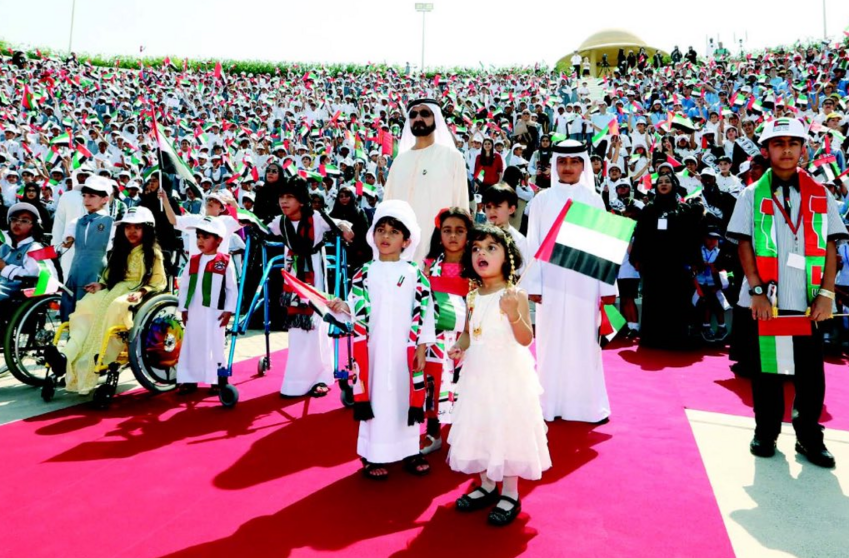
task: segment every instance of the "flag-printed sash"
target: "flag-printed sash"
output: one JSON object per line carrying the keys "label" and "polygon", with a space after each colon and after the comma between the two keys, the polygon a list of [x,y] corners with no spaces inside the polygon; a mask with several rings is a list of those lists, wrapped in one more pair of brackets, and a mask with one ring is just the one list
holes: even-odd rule
{"label": "flag-printed sash", "polygon": [[[368,275],[371,263],[366,263],[353,277],[351,291],[354,298],[353,316],[354,320],[354,336],[353,351],[356,364],[356,373],[353,379],[354,403],[354,420],[370,420],[374,416],[370,403],[370,387],[369,379],[370,373],[368,343],[369,339],[369,321],[371,310],[371,304],[368,286]],[[407,346],[408,367],[410,374],[410,408],[408,414],[408,425],[424,422],[425,384],[423,371],[413,372],[413,360],[430,299],[430,283],[415,263],[408,262],[414,269],[417,275],[415,299],[412,309],[411,322]]]}
{"label": "flag-printed sash", "polygon": [[[799,219],[794,223],[782,206],[775,198],[772,189],[772,170],[768,170],[754,187],[754,249],[758,273],[764,283],[773,282],[780,288],[776,223],[776,212],[781,213],[787,225],[795,232],[801,227],[804,233],[804,251],[806,282],[806,298],[809,305],[816,296],[822,281],[826,257],[828,224],[827,211],[827,193],[824,187],[813,180],[806,171],[798,171],[801,200]],[[759,344],[762,372],[794,375],[792,335],[778,335],[773,331],[764,328],[767,322],[759,322]]]}
{"label": "flag-printed sash", "polygon": [[[230,261],[230,254],[216,253],[216,255],[206,263],[203,273],[202,284],[202,304],[206,307],[212,307],[212,299],[213,283],[216,278],[220,285],[220,290],[217,302],[217,308],[223,310],[225,305],[226,283],[224,276],[228,265]],[[197,287],[200,263],[200,259],[203,254],[197,254],[191,257],[189,264],[189,272],[190,276],[186,299],[186,309],[190,305]]]}

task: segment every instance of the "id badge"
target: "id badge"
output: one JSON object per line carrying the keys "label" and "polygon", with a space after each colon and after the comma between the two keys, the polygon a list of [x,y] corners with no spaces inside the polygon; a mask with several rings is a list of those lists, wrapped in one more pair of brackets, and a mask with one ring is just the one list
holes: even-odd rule
{"label": "id badge", "polygon": [[795,253],[790,253],[788,257],[787,264],[788,267],[804,271],[806,270],[806,263],[805,259],[802,255]]}
{"label": "id badge", "polygon": [[474,196],[474,200],[476,204],[478,204],[482,203],[482,195],[480,194],[475,194]]}
{"label": "id badge", "polygon": [[658,221],[657,230],[667,230],[668,226],[668,222],[667,218],[659,218]]}

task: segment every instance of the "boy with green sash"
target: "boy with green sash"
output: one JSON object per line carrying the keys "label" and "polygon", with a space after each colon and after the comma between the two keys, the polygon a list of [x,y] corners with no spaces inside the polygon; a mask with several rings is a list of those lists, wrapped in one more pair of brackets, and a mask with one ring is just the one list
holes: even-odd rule
{"label": "boy with green sash", "polygon": [[825,384],[821,333],[814,324],[832,317],[836,271],[836,240],[849,237],[832,196],[805,171],[797,168],[807,137],[805,126],[795,118],[780,118],[767,122],[759,141],[768,153],[771,167],[758,182],[749,186],[741,193],[728,228],[727,236],[738,242],[738,251],[745,277],[741,290],[739,305],[751,307],[751,320],[734,326],[749,329],[759,367],[752,379],[752,386],[756,427],[749,451],[758,457],[770,457],[774,454],[784,412],[783,383],[787,376],[792,376],[796,393],[793,408],[793,424],[797,440],[795,449],[812,463],[824,467],[834,467],[834,458],[824,445],[822,429],[818,422],[823,408]]}

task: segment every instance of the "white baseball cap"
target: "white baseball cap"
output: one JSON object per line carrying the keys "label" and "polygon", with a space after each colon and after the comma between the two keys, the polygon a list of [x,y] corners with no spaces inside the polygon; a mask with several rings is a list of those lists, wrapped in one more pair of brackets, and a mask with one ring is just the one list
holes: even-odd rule
{"label": "white baseball cap", "polygon": [[121,220],[115,224],[150,224],[151,226],[155,226],[155,219],[153,213],[148,208],[140,206],[134,206],[136,207],[129,208]]}
{"label": "white baseball cap", "polygon": [[805,127],[799,120],[792,118],[779,118],[768,122],[764,126],[763,130],[759,138],[759,142],[763,143],[775,137],[794,137],[806,140],[808,137]]}

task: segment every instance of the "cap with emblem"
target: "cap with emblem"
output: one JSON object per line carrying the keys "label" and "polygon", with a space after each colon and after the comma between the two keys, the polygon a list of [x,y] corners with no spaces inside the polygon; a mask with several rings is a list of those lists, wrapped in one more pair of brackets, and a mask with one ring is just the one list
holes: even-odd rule
{"label": "cap with emblem", "polygon": [[137,206],[128,209],[122,219],[116,223],[117,225],[124,224],[148,224],[155,227],[155,219],[153,213],[146,207]]}
{"label": "cap with emblem", "polygon": [[226,235],[226,231],[224,223],[219,219],[206,216],[199,222],[187,228],[189,229],[193,229],[211,234],[223,239]]}

